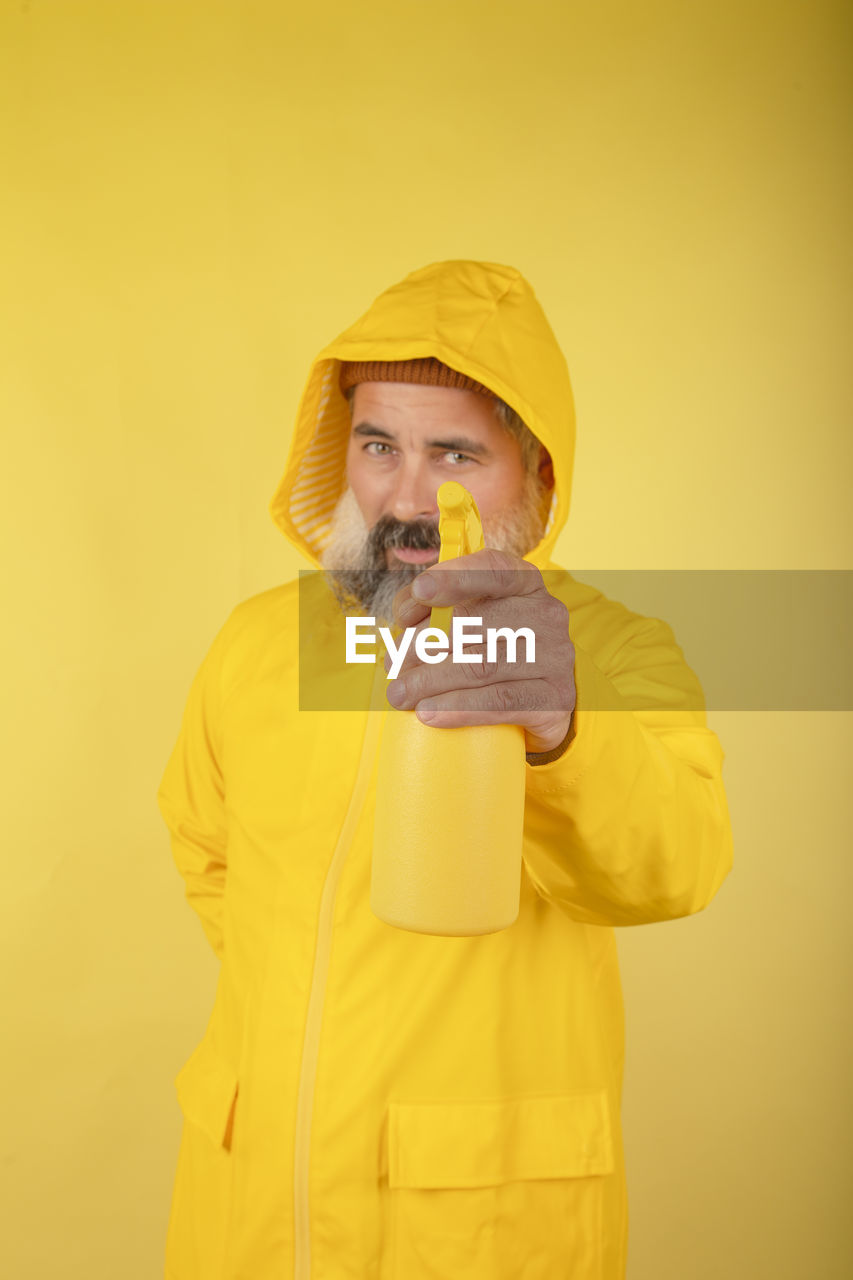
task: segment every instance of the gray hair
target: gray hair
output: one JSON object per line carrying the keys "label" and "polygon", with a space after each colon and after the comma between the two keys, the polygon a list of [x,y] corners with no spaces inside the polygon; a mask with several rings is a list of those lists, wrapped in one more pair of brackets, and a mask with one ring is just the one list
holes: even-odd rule
{"label": "gray hair", "polygon": [[[494,406],[497,419],[502,428],[519,442],[523,467],[529,473],[538,477],[540,450],[540,441],[530,430],[516,411],[503,400],[493,395]],[[343,393],[352,412],[355,386],[351,386]]]}
{"label": "gray hair", "polygon": [[494,397],[496,415],[501,426],[519,441],[523,466],[526,471],[534,475],[538,475],[540,451],[540,441],[530,430],[516,411],[500,398]]}

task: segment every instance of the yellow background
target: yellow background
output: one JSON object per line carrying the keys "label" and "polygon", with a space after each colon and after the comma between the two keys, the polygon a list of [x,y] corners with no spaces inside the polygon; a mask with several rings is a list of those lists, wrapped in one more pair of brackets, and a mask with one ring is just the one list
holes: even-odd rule
{"label": "yellow background", "polygon": [[[586,568],[842,568],[850,566],[850,5],[817,0],[559,2],[555,0],[301,5],[245,0],[4,0],[0,7],[2,170],[3,675],[2,1138],[3,1271],[17,1280],[146,1280],[159,1275],[180,1123],[171,1081],[204,1030],[214,991],[217,964],[186,904],[154,798],[195,668],[233,605],[306,567],[275,530],[268,512],[310,358],[388,285],[428,261],[466,256],[515,264],[533,284],[570,362],[579,422],[572,514],[556,558],[579,573]],[[631,1210],[629,1280],[830,1280],[850,1274],[849,1207],[850,715],[711,713],[724,745],[736,868],[705,915],[619,934],[629,1032],[624,1113]]]}

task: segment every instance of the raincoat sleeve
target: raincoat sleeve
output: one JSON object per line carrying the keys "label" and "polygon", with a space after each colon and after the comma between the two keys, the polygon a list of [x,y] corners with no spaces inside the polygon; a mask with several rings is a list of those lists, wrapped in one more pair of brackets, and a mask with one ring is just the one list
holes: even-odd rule
{"label": "raincoat sleeve", "polygon": [[732,865],[732,836],[722,776],[723,751],[715,734],[707,726],[701,685],[685,661],[668,625],[656,619],[640,619],[605,659],[594,660],[587,650],[575,642],[575,736],[563,756],[544,765],[527,765],[524,846],[524,863],[539,893],[579,922],[597,925],[633,925],[683,917],[702,910],[711,901]]}
{"label": "raincoat sleeve", "polygon": [[230,619],[214,640],[193,680],[185,706],[180,731],[157,792],[157,804],[169,831],[174,861],[185,883],[186,898],[197,914],[208,940],[219,958],[223,956],[223,899],[225,890],[227,833],[221,747],[222,665]]}

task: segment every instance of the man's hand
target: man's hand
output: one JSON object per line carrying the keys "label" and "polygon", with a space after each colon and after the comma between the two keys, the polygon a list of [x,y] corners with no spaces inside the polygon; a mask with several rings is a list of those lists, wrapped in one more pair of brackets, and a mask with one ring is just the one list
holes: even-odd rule
{"label": "man's hand", "polygon": [[[433,605],[453,605],[454,616],[482,617],[482,628],[529,628],[535,633],[535,663],[525,661],[525,639],[519,638],[515,663],[507,662],[507,647],[502,638],[497,644],[498,661],[486,663],[484,647],[466,640],[466,652],[481,652],[481,663],[455,663],[448,658],[437,664],[422,663],[411,644],[397,679],[388,683],[387,700],[398,709],[414,709],[420,720],[436,727],[512,723],[524,727],[527,753],[546,753],[561,745],[569,733],[576,699],[574,680],[574,648],[569,637],[569,615],[565,606],[547,591],[540,571],[528,562],[501,551],[487,549],[433,566],[394,597],[394,621],[404,629],[414,626],[419,632],[427,627]],[[426,599],[425,585],[434,584],[434,594]]]}

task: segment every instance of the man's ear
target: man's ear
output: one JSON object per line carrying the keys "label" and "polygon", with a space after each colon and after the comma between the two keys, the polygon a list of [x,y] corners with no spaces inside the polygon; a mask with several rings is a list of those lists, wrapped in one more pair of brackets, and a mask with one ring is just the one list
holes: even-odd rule
{"label": "man's ear", "polygon": [[539,479],[544,488],[550,490],[554,488],[554,480],[553,465],[551,457],[544,445],[540,445],[540,455],[538,469]]}

